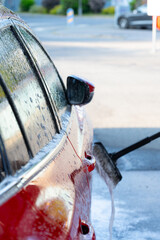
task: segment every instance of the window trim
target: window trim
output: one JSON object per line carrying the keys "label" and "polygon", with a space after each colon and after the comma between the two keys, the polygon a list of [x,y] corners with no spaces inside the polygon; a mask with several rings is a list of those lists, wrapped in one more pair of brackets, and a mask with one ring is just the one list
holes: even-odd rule
{"label": "window trim", "polygon": [[19,127],[23,137],[28,153],[30,158],[34,158],[32,157],[34,156],[32,151],[31,148],[27,135],[20,117],[16,107],[13,100],[5,83],[1,75],[0,76],[0,84],[5,94],[11,108],[13,112]]}
{"label": "window trim", "polygon": [[11,29],[17,38],[17,39],[21,44],[22,48],[25,52],[33,68],[33,70],[37,76],[39,82],[42,90],[46,99],[48,105],[54,122],[55,123],[57,132],[60,133],[60,131],[62,128],[62,126],[60,118],[58,114],[58,112],[54,102],[50,95],[50,92],[47,85],[45,80],[42,74],[38,65],[34,59],[33,55],[26,41],[23,36],[18,29],[16,25],[18,25],[21,27],[22,27],[31,34],[31,35],[37,42],[49,59],[53,65],[59,78],[65,94],[65,98],[66,97],[66,93],[65,88],[58,72],[51,59],[43,47],[34,35],[27,29],[19,24],[15,24],[14,21],[11,20],[12,24],[13,22],[13,27],[11,24]]}
{"label": "window trim", "polygon": [[8,159],[5,147],[3,141],[1,134],[0,135],[0,154],[2,158],[2,164],[4,169],[5,175],[6,176],[12,175],[12,172],[9,160]]}
{"label": "window trim", "polygon": [[[53,141],[49,141],[49,152],[45,153],[44,150],[45,146],[39,150],[39,155],[32,156],[31,157],[32,153],[29,142],[27,138],[26,132],[19,115],[16,107],[12,99],[9,91],[2,77],[0,76],[4,85],[2,88],[5,94],[10,106],[12,110],[23,137],[26,148],[27,148],[27,144],[29,149],[28,148],[30,158],[34,158],[32,160],[32,164],[30,164],[30,159],[28,162],[25,166],[25,168],[23,168],[17,171],[15,176],[11,176],[11,178],[6,178],[6,176],[2,182],[0,182],[0,205],[1,205],[9,199],[21,189],[29,183],[37,174],[41,172],[54,160],[61,150],[67,140],[67,133],[61,127],[59,134],[60,132],[61,137],[57,134],[53,137]],[[7,24],[1,26],[0,29],[10,28],[14,29],[15,23],[12,27],[13,21],[12,19],[7,19]],[[25,45],[22,40],[17,39],[22,47],[22,51],[25,49],[25,54],[26,52],[28,58],[28,52],[25,48]],[[55,68],[64,89],[65,94],[66,96],[66,93],[65,88],[56,68]],[[31,57],[31,62],[30,62],[35,68],[35,63]],[[47,94],[46,90],[41,87],[43,93],[47,95]],[[27,29],[31,34],[34,38],[34,35],[23,25],[23,28]],[[49,55],[44,51],[49,58],[50,59]],[[25,141],[24,137],[26,134],[26,141]],[[46,99],[46,100],[48,104],[47,98],[48,100],[48,95]],[[54,120],[54,124],[58,122]],[[40,79],[40,83],[42,81],[41,77]],[[20,24],[24,24],[20,22],[19,24],[21,26]],[[13,31],[12,31],[15,37],[16,37]],[[56,146],[55,143],[55,138],[56,140]],[[32,67],[33,71],[35,70]],[[52,60],[51,61],[53,64]]]}

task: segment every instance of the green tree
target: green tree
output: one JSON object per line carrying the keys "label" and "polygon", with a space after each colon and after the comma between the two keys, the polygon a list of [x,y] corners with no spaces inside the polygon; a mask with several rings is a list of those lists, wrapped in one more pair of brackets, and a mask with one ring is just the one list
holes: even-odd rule
{"label": "green tree", "polygon": [[[68,8],[72,8],[74,11],[76,15],[78,12],[78,5],[79,1],[77,0],[61,0],[62,10],[63,8],[63,13],[65,14]],[[82,7],[83,13],[86,13],[90,11],[90,8],[88,4],[88,0],[82,0]]]}
{"label": "green tree", "polygon": [[105,2],[103,1],[105,0],[89,0],[89,5],[92,11],[96,13],[101,12],[101,11],[103,7]]}
{"label": "green tree", "polygon": [[137,4],[137,0],[132,0],[130,3],[130,9],[133,10],[135,9]]}
{"label": "green tree", "polygon": [[35,1],[33,0],[21,0],[20,5],[21,12],[22,11],[29,11],[30,7],[35,4]]}
{"label": "green tree", "polygon": [[60,0],[42,0],[42,6],[46,8],[48,11],[48,12],[57,5],[58,5],[60,4]]}
{"label": "green tree", "polygon": [[143,4],[147,3],[147,0],[133,0],[131,1],[130,2],[130,6],[131,10],[133,10],[139,6]]}

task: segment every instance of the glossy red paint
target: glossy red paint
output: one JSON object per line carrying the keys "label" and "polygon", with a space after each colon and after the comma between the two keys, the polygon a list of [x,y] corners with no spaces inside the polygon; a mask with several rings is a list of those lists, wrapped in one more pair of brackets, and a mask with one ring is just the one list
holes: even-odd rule
{"label": "glossy red paint", "polygon": [[95,89],[95,88],[94,84],[88,81],[85,82],[87,83],[89,87],[90,93],[93,93]]}
{"label": "glossy red paint", "polygon": [[74,156],[74,151],[70,143],[66,143],[65,149],[63,151],[46,170],[32,181],[15,195],[2,205],[0,207],[0,239],[10,240],[11,239],[17,240],[22,239],[48,239],[46,240],[55,239],[83,239],[82,234],[79,230],[79,218],[83,219],[87,222],[90,222],[89,215],[91,202],[90,197],[91,192],[90,185],[90,177],[83,170],[82,163],[79,157],[75,155],[75,165],[72,170],[68,168],[62,158],[67,161],[65,150],[68,146],[70,153],[69,157],[71,157],[71,151]]}
{"label": "glossy red paint", "polygon": [[85,159],[87,160],[88,165],[87,165],[89,173],[90,172],[91,172],[95,169],[96,161],[93,155],[89,155],[85,153],[85,157],[86,155]]}

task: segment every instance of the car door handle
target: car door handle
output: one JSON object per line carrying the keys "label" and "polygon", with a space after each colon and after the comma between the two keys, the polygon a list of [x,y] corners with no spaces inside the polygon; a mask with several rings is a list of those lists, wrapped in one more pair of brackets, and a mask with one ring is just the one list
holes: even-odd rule
{"label": "car door handle", "polygon": [[88,155],[90,154],[85,153],[85,157],[83,162],[83,166],[86,170],[87,167],[88,172],[90,172],[94,170],[95,169],[96,161],[93,155]]}
{"label": "car door handle", "polygon": [[88,239],[92,240],[96,240],[96,236],[95,233],[93,226],[92,227],[91,223],[86,222],[82,220],[79,221],[79,226],[80,240],[88,240]]}

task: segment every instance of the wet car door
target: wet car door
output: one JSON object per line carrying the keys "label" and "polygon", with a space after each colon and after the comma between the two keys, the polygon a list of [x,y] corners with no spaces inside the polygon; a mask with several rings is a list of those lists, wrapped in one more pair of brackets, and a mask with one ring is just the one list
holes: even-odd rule
{"label": "wet car door", "polygon": [[[16,164],[12,157],[8,158],[15,181],[14,188],[8,185],[7,190],[10,194],[7,197],[8,201],[4,200],[7,192],[3,190],[3,194],[0,211],[3,213],[0,218],[3,228],[1,237],[9,238],[9,236],[14,236],[9,239],[29,239],[31,236],[34,239],[63,239],[68,238],[75,239],[79,234],[79,224],[82,220],[89,222],[90,200],[89,174],[84,171],[83,164],[83,160],[88,151],[90,151],[91,139],[90,131],[80,129],[80,125],[86,125],[87,130],[87,123],[81,119],[81,113],[73,107],[68,106],[63,85],[59,76],[52,62],[41,46],[31,34],[19,22],[19,27],[15,21],[14,26],[6,27],[1,31],[0,41],[1,47],[1,71],[3,90],[10,104],[20,130],[28,156],[27,164],[18,166],[22,156],[16,156]],[[84,131],[89,136],[84,138]],[[10,148],[6,151],[8,157],[9,155]],[[13,219],[14,213],[17,220]],[[17,206],[16,212],[13,206]],[[1,134],[3,139],[5,134]],[[3,145],[6,147],[5,140]],[[76,144],[73,145],[73,140]],[[79,116],[79,122],[77,116]]]}

